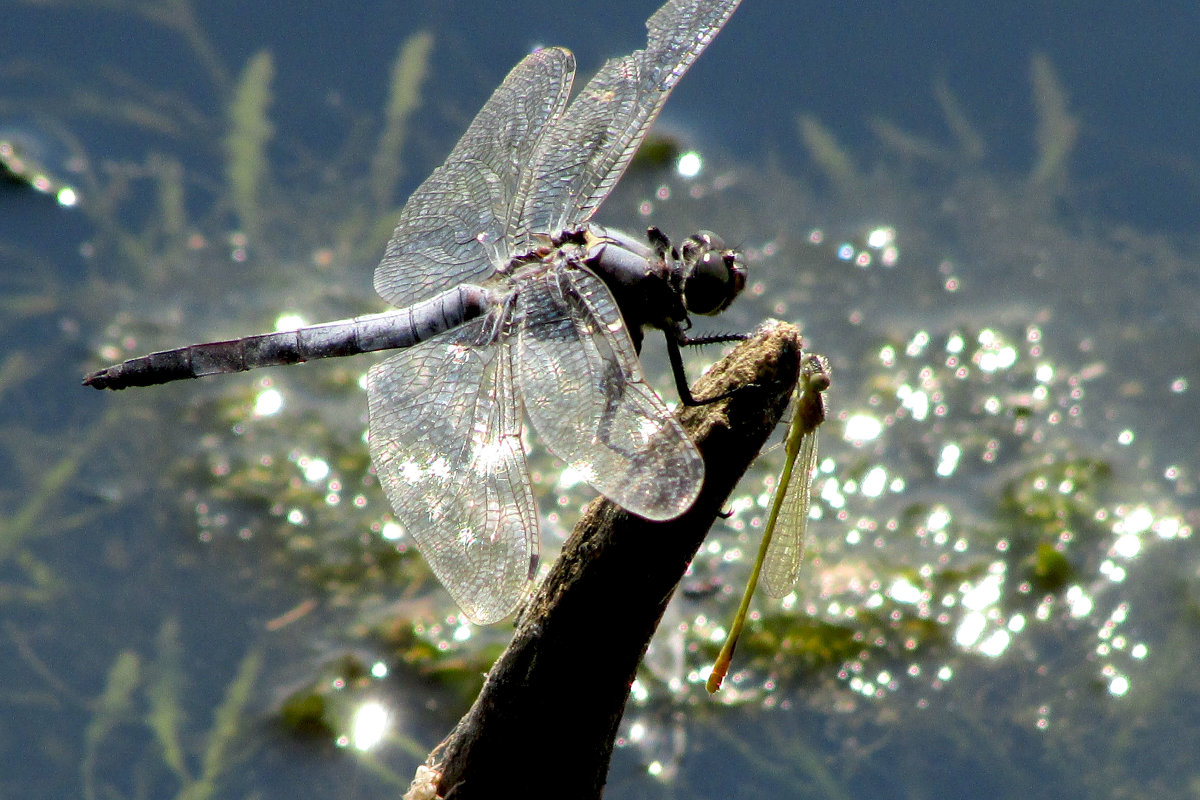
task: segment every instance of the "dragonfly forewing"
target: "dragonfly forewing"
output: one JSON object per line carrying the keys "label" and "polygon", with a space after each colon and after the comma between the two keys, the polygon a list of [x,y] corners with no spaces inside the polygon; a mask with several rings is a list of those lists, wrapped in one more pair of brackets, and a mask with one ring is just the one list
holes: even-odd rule
{"label": "dragonfly forewing", "polygon": [[618,182],[674,86],[732,14],[741,0],[670,0],[647,21],[648,39],[646,48],[623,57],[608,60],[597,74],[586,84],[547,137],[540,144],[535,163],[538,176],[524,204],[524,227],[533,234],[570,228],[588,220]]}
{"label": "dragonfly forewing", "polygon": [[517,302],[516,317],[524,319],[518,334],[517,380],[529,419],[549,451],[579,471],[593,488],[631,512],[650,520],[673,519],[690,507],[699,492],[704,472],[702,457],[665,404],[643,379],[638,359],[616,303],[605,284],[584,267],[554,269],[523,290]]}
{"label": "dragonfly forewing", "polygon": [[529,167],[535,150],[567,102],[574,72],[574,55],[562,48],[547,48],[532,53],[517,64],[485,104],[444,163],[421,184],[404,207],[383,258],[375,272],[375,288],[379,295],[399,308],[426,299],[456,283],[480,281],[508,263],[514,253],[512,229],[519,224],[520,200],[530,179]]}
{"label": "dragonfly forewing", "polygon": [[380,481],[399,518],[440,580],[469,619],[482,625],[507,617],[521,600],[537,565],[537,518],[520,436],[521,414],[514,392],[511,345],[493,341],[494,315],[489,315],[390,358],[370,369],[367,381],[371,456]]}

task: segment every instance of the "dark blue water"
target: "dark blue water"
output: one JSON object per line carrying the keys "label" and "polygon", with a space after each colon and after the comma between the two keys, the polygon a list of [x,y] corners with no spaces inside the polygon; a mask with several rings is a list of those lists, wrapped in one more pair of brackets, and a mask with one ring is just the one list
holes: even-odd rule
{"label": "dark blue water", "polygon": [[[630,709],[608,796],[1180,796],[1191,783],[1196,698],[1191,686],[1197,546],[1195,394],[1200,378],[1195,232],[1200,185],[1197,8],[1182,2],[1135,15],[1123,4],[1010,4],[987,10],[946,3],[901,10],[748,1],[684,79],[663,112],[663,128],[706,155],[700,180],[632,174],[600,214],[630,228],[652,221],[681,236],[697,225],[716,229],[746,247],[760,292],[734,306],[728,326],[749,327],[770,314],[797,320],[834,365],[834,418],[821,438],[829,479],[798,604],[770,612],[875,632],[852,657],[801,669],[798,657],[758,662],[716,703],[702,693],[705,638],[730,605],[679,604],[671,621],[686,637],[656,642],[646,698]],[[290,391],[286,415],[261,421],[248,411],[266,388],[257,377],[107,396],[82,389],[78,378],[127,337],[145,349],[256,331],[285,309],[332,317],[370,310],[371,229],[346,210],[361,193],[398,44],[421,29],[436,37],[430,68],[408,131],[396,204],[435,166],[502,76],[533,45],[570,46],[586,78],[604,58],[639,48],[652,3],[464,2],[217,6],[196,4],[194,32],[107,10],[14,5],[0,31],[0,131],[21,130],[51,176],[80,190],[83,207],[67,208],[16,180],[0,184],[0,652],[0,796],[160,797],[202,782],[206,750],[224,741],[213,796],[391,797],[453,723],[472,689],[422,671],[416,647],[389,649],[361,631],[394,613],[437,619],[436,588],[407,593],[415,561],[380,579],[389,550],[369,528],[385,510],[366,473],[356,366],[330,367],[302,389],[276,370],[273,386]],[[245,62],[265,48],[275,63],[263,242],[241,261],[224,180],[224,105]],[[347,709],[375,698],[391,713],[388,739],[368,754],[278,725],[282,697],[315,683],[336,706],[346,653],[390,674],[352,684]],[[1052,63],[1078,134],[1049,187],[1028,180],[1040,157],[1031,73],[1035,53]],[[728,527],[714,531],[713,574],[737,584],[721,553],[751,548],[768,459]],[[1025,588],[1019,550],[1038,537],[1055,544],[1074,569],[1061,586]],[[801,114],[817,119],[852,159],[854,178],[840,181],[821,168],[798,131]],[[182,233],[162,220],[157,156],[175,158],[185,172]],[[943,80],[986,147],[977,158],[958,149],[933,87]],[[226,737],[216,711],[253,658],[262,658]],[[901,257],[886,269],[864,239],[880,227],[893,228]],[[899,153],[874,136],[883,119],[933,148]],[[480,633],[426,627],[425,639],[467,654]],[[877,440],[849,442],[844,431],[864,416],[887,421]],[[329,461],[342,486],[303,478],[313,458]],[[835,256],[839,243],[877,259],[864,269]],[[644,219],[637,208],[663,184],[672,190]],[[901,577],[928,593],[923,603],[904,604]],[[1011,487],[1035,487],[1036,500],[1002,501]],[[890,481],[878,494],[865,489],[874,468]],[[874,627],[862,621],[879,608],[896,615]],[[1064,498],[1058,512],[1037,513],[1044,498]],[[537,768],[514,764],[514,783]]]}

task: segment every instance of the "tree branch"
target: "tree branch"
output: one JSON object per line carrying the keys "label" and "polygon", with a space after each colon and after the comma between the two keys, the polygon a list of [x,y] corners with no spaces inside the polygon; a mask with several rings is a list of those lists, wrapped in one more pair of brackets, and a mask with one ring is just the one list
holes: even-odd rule
{"label": "tree branch", "polygon": [[[459,800],[494,796],[502,788],[524,797],[598,798],[604,786],[615,736],[637,667],[674,591],[718,513],[783,414],[797,378],[801,341],[797,328],[783,323],[768,323],[716,365],[696,384],[696,396],[710,396],[740,387],[728,400],[681,411],[681,422],[704,456],[706,475],[701,494],[691,509],[679,518],[657,523],[646,521],[601,498],[590,504],[551,570],[520,617],[512,641],[492,669],[473,707],[430,757],[439,796]],[[426,798],[434,784],[425,782]]]}

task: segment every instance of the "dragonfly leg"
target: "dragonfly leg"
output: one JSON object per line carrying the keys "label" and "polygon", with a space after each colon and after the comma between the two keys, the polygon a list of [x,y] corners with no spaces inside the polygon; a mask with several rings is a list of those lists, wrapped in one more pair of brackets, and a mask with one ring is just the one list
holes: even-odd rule
{"label": "dragonfly leg", "polygon": [[710,404],[731,397],[738,389],[733,389],[708,398],[698,399],[692,394],[683,364],[680,346],[696,346],[737,341],[742,341],[748,338],[748,334],[723,334],[693,338],[686,336],[679,327],[664,330],[667,346],[667,351],[678,393],[684,406],[697,406]]}

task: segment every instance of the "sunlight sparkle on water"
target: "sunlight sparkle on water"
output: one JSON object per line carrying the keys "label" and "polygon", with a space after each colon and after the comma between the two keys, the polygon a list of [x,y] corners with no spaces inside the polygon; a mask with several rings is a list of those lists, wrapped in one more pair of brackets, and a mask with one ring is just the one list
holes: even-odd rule
{"label": "sunlight sparkle on water", "polygon": [[[999,572],[993,572],[974,585],[966,589],[962,594],[961,602],[963,606],[974,611],[981,612],[996,605],[1000,600],[1004,576]],[[1002,571],[1003,562],[995,562],[993,569],[999,564]]]}
{"label": "sunlight sparkle on water", "polygon": [[1136,534],[1126,534],[1119,537],[1113,545],[1112,550],[1113,554],[1126,559],[1133,559],[1138,555],[1141,549],[1141,540]]}
{"label": "sunlight sparkle on water", "polygon": [[1119,583],[1124,581],[1127,575],[1125,568],[1118,565],[1110,559],[1106,559],[1099,564],[1098,572],[1108,578],[1112,583]]}
{"label": "sunlight sparkle on water", "polygon": [[929,394],[922,390],[915,389],[907,385],[903,385],[897,389],[897,398],[901,400],[902,407],[907,408],[915,421],[922,421],[927,418],[930,406]]}
{"label": "sunlight sparkle on water", "polygon": [[977,649],[981,654],[992,657],[998,657],[1005,651],[1011,642],[1012,637],[1006,630],[1001,629],[995,631],[981,642]]}
{"label": "sunlight sparkle on water", "polygon": [[1156,534],[1162,539],[1186,538],[1190,536],[1191,530],[1189,526],[1183,525],[1181,520],[1176,517],[1163,517],[1158,520],[1153,527]]}
{"label": "sunlight sparkle on water", "polygon": [[297,462],[307,481],[311,483],[319,483],[329,476],[331,470],[328,463],[322,459],[317,458],[301,457]]}
{"label": "sunlight sparkle on water", "polygon": [[887,483],[887,474],[885,469],[879,465],[869,470],[863,478],[861,484],[860,490],[863,495],[869,497],[879,497],[885,490]]}
{"label": "sunlight sparkle on water", "polygon": [[[895,266],[899,259],[899,249],[896,243],[896,232],[894,228],[889,226],[882,226],[867,232],[866,241],[868,249],[878,252],[877,259],[882,266],[889,267]],[[858,254],[856,262],[860,267],[867,267],[872,261],[871,253],[863,252]]]}
{"label": "sunlight sparkle on water", "polygon": [[901,577],[896,579],[888,590],[888,595],[897,602],[909,604],[913,604],[919,602],[922,596],[922,590],[910,582],[905,578]]}
{"label": "sunlight sparkle on water", "polygon": [[951,443],[943,446],[938,465],[936,469],[936,474],[941,477],[948,477],[952,475],[957,468],[961,454],[961,448],[956,444]]}
{"label": "sunlight sparkle on water", "polygon": [[943,506],[939,506],[930,511],[926,524],[926,528],[931,532],[939,532],[944,530],[948,527],[952,520],[952,516],[949,510]]}
{"label": "sunlight sparkle on water", "polygon": [[1116,532],[1135,536],[1150,530],[1154,523],[1154,516],[1152,511],[1145,506],[1139,505],[1113,526]]}
{"label": "sunlight sparkle on water", "polygon": [[905,351],[907,356],[915,357],[921,354],[930,342],[930,335],[925,331],[917,331],[906,346]]}
{"label": "sunlight sparkle on water", "polygon": [[282,409],[283,403],[283,397],[282,393],[274,389],[266,389],[259,394],[255,401],[254,416],[259,417],[264,417],[273,415],[277,413]]}
{"label": "sunlight sparkle on water", "polygon": [[988,618],[978,612],[972,612],[969,614],[965,614],[959,622],[959,626],[954,632],[954,642],[962,648],[973,648],[988,625]]}
{"label": "sunlight sparkle on water", "polygon": [[694,151],[690,151],[680,155],[676,165],[676,169],[679,175],[685,178],[692,178],[699,174],[703,166],[703,160],[699,153]]}
{"label": "sunlight sparkle on water", "polygon": [[982,349],[974,354],[973,360],[983,372],[995,372],[1009,369],[1016,363],[1018,356],[1017,348],[1005,343],[1000,333],[990,329],[986,329],[979,334],[977,341]]}
{"label": "sunlight sparkle on water", "polygon": [[1017,350],[1010,346],[994,352],[988,351],[978,355],[978,364],[980,369],[986,372],[994,372],[1011,368],[1017,360]]}
{"label": "sunlight sparkle on water", "polygon": [[355,713],[353,719],[351,741],[354,747],[362,752],[372,749],[381,742],[386,731],[389,718],[389,714],[384,706],[376,701],[367,701]]}
{"label": "sunlight sparkle on water", "polygon": [[1093,608],[1093,601],[1085,592],[1082,587],[1075,585],[1069,588],[1066,594],[1066,599],[1072,616],[1076,618],[1082,618],[1090,614]]}
{"label": "sunlight sparkle on water", "polygon": [[846,503],[845,497],[841,490],[836,478],[831,478],[822,482],[817,493],[825,504],[832,509],[840,509],[845,507]]}
{"label": "sunlight sparkle on water", "polygon": [[882,423],[874,417],[866,414],[856,414],[849,417],[846,421],[843,432],[843,439],[850,442],[864,442],[874,440],[881,434],[883,427]]}
{"label": "sunlight sparkle on water", "polygon": [[873,249],[880,249],[892,244],[895,240],[895,229],[890,227],[880,227],[869,232],[867,236],[867,245]]}

